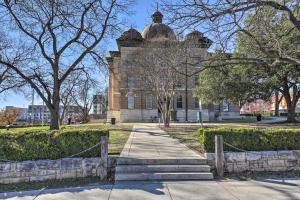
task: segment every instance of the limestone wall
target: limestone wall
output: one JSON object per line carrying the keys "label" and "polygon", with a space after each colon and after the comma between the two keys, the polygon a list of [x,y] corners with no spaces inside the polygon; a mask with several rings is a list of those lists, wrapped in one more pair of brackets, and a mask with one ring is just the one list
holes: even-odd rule
{"label": "limestone wall", "polygon": [[[191,122],[196,122],[197,120],[197,114],[199,111],[199,109],[191,110],[189,108],[188,113],[188,121]],[[185,110],[183,109],[179,110],[177,110],[177,120],[180,122],[185,122]],[[202,112],[202,117],[203,121],[209,121],[209,111],[207,109],[203,109]]]}
{"label": "limestone wall", "polygon": [[133,110],[127,109],[121,109],[120,120],[122,122],[128,122],[143,121],[150,122],[151,120],[151,118],[158,117],[158,113],[157,109],[153,110],[141,109],[143,110],[137,109],[131,109]]}
{"label": "limestone wall", "polygon": [[[254,171],[258,172],[267,171],[271,172],[274,171],[289,171],[293,170],[298,171],[300,170],[300,150],[295,150],[291,151],[277,151],[243,152],[228,152],[224,153],[225,163],[225,172],[237,173],[241,172],[250,171]],[[209,165],[214,166],[214,153],[207,153],[206,156],[208,160]]]}
{"label": "limestone wall", "polygon": [[[0,163],[0,183],[5,184],[22,182],[45,181],[43,180],[58,179],[75,178],[90,177],[94,177],[98,176],[101,180],[107,178],[101,176],[105,170],[100,158],[96,157],[94,158],[67,158],[56,160],[45,160],[29,161],[6,163]],[[115,164],[115,157],[109,157],[108,162],[108,168],[111,169]]]}

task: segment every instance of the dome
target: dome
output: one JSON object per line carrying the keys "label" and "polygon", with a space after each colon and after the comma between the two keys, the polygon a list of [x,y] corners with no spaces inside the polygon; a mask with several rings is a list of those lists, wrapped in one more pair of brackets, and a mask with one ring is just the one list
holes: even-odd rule
{"label": "dome", "polygon": [[203,36],[205,35],[204,34],[198,31],[192,31],[191,33],[187,34],[186,39],[185,41],[190,42],[192,42],[192,44],[203,48],[208,48],[212,45],[212,41],[208,38]]}
{"label": "dome", "polygon": [[152,19],[153,23],[148,26],[146,26],[142,32],[142,37],[147,40],[153,40],[161,38],[172,40],[176,40],[176,36],[173,30],[169,26],[162,23],[163,17],[162,13],[161,13],[158,11],[157,11],[152,15]]}
{"label": "dome", "polygon": [[200,32],[195,30],[196,31],[190,32],[192,33],[187,34],[186,38],[187,40],[191,40],[198,39],[198,40],[202,38],[203,38],[204,34]]}
{"label": "dome", "polygon": [[121,36],[121,37],[117,39],[120,41],[125,41],[132,40],[139,41],[143,41],[143,37],[142,36],[138,31],[133,28],[128,29],[130,30],[124,32]]}

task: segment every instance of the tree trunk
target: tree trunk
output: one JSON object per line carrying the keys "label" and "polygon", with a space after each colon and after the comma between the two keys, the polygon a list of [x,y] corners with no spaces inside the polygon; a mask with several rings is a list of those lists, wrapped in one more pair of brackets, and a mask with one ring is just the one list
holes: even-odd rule
{"label": "tree trunk", "polygon": [[58,87],[55,91],[54,89],[53,98],[53,109],[50,110],[51,118],[50,126],[50,130],[59,130],[59,121],[60,117],[59,112],[59,108],[60,100],[59,91]]}
{"label": "tree trunk", "polygon": [[50,130],[59,130],[59,112],[58,112],[54,109],[55,110],[51,111],[51,119],[50,126]]}
{"label": "tree trunk", "polygon": [[276,89],[275,94],[275,116],[279,116],[279,93]]}
{"label": "tree trunk", "polygon": [[285,93],[287,94],[284,94],[285,102],[286,100],[287,110],[287,122],[292,123],[297,122],[296,119],[296,113],[295,111],[297,103],[297,100],[293,99],[292,101],[290,94],[289,93]]}
{"label": "tree trunk", "polygon": [[167,108],[164,114],[164,127],[168,128],[169,126],[170,128],[170,112],[168,108]]}
{"label": "tree trunk", "polygon": [[164,127],[168,128],[169,126],[170,128],[170,119],[166,116],[164,120]]}
{"label": "tree trunk", "polygon": [[292,102],[292,104],[287,104],[287,113],[288,111],[287,115],[288,113],[287,118],[287,122],[292,123],[297,122],[296,117],[296,111],[295,113],[296,104],[295,106]]}
{"label": "tree trunk", "polygon": [[90,122],[89,121],[89,114],[87,110],[85,110],[83,116],[83,121],[86,123]]}

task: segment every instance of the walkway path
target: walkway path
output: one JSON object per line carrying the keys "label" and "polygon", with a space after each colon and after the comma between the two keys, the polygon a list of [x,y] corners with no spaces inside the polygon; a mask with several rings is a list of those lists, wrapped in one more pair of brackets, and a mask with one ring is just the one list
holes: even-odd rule
{"label": "walkway path", "polygon": [[198,154],[177,141],[153,124],[145,125],[134,126],[133,130],[124,149],[123,150],[117,164],[115,176],[115,181],[131,181],[135,180],[137,181],[170,180],[209,180],[213,179],[213,175],[210,171],[210,166],[207,165],[207,160]]}
{"label": "walkway path", "polygon": [[[268,179],[263,179],[259,181],[244,181],[228,180],[220,182],[221,181],[195,181],[173,182],[120,182],[113,185],[96,185],[83,187],[45,190],[34,200],[119,200],[255,200],[259,199],[268,200],[300,200],[300,180]],[[40,191],[30,191],[28,192],[21,192],[9,193],[5,195],[0,193],[0,199],[19,200],[32,200]]]}
{"label": "walkway path", "polygon": [[[150,181],[146,182],[134,181],[117,182],[114,184],[106,184],[108,185],[99,184],[81,187],[71,188],[52,189],[40,191],[15,192],[4,194],[0,192],[0,199],[19,200],[77,200],[172,200],[254,200],[258,199],[271,200],[293,200],[300,199],[300,179],[263,179],[256,181],[239,181],[230,179],[222,181]],[[156,128],[152,125],[148,125],[142,126],[134,126],[134,130],[121,156],[132,158],[153,159],[180,158],[187,157],[201,159],[202,157],[197,154]]]}
{"label": "walkway path", "polygon": [[130,136],[121,154],[121,157],[135,158],[140,159],[138,158],[153,159],[165,159],[172,158],[179,159],[183,158],[190,159],[199,159],[203,158],[197,153],[191,150],[184,145],[180,143],[175,139],[171,138],[170,136],[160,129],[154,124],[146,124],[144,125],[138,125],[134,126],[133,131]]}

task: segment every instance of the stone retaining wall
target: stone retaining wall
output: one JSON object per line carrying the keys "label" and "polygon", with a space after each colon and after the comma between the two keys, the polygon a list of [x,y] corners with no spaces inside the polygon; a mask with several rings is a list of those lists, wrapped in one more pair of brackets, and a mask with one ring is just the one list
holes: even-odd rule
{"label": "stone retaining wall", "polygon": [[107,169],[104,167],[107,165],[109,171],[115,164],[115,157],[108,157],[108,162],[106,165],[99,156],[94,158],[67,158],[56,160],[46,160],[28,161],[9,163],[0,163],[0,183],[5,184],[23,182],[42,181],[52,179],[80,178],[85,177],[94,177],[98,176],[101,180],[106,179]]}
{"label": "stone retaining wall", "polygon": [[[294,170],[296,171],[300,171],[300,150],[296,150],[294,151],[271,151],[239,152],[228,152],[224,153],[225,163],[225,169],[224,167],[225,172],[234,173],[249,171],[257,171],[255,172],[268,171],[272,172],[279,171],[290,171]],[[206,153],[206,157],[210,166],[214,169],[214,153]]]}

